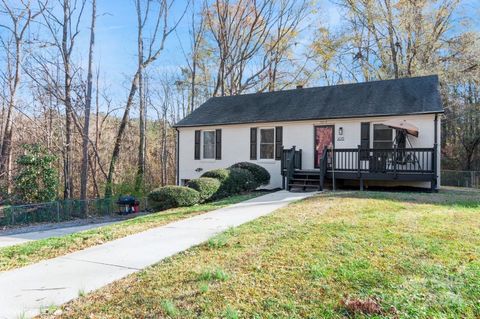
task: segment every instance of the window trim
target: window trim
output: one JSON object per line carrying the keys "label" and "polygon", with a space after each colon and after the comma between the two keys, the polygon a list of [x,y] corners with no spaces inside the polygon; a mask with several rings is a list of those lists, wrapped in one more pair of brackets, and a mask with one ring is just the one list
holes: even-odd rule
{"label": "window trim", "polygon": [[[201,159],[207,161],[215,161],[216,157],[216,136],[215,129],[209,129],[207,130],[202,130],[201,133]],[[205,155],[205,143],[204,134],[207,132],[213,132],[213,156],[211,157],[206,158]]]}
{"label": "window trim", "polygon": [[[275,127],[259,127],[257,128],[258,140],[258,160],[264,162],[275,162],[275,141],[276,136]],[[273,157],[269,158],[262,158],[261,149],[261,145],[263,144],[271,144],[273,147]],[[273,139],[272,143],[262,143],[261,132],[263,130],[272,130],[273,132]]]}

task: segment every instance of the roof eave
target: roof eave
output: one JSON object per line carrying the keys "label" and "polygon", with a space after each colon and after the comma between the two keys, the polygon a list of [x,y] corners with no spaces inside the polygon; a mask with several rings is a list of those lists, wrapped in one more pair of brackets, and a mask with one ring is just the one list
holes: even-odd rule
{"label": "roof eave", "polygon": [[444,110],[436,110],[438,111],[417,112],[413,112],[397,114],[373,114],[358,116],[342,116],[330,117],[308,118],[297,119],[281,120],[269,120],[247,121],[230,122],[218,123],[194,124],[180,125],[176,124],[172,126],[173,128],[190,127],[220,126],[225,125],[253,124],[260,123],[267,123],[290,122],[309,121],[322,120],[345,119],[360,118],[383,117],[393,116],[416,115],[440,114],[444,113]]}

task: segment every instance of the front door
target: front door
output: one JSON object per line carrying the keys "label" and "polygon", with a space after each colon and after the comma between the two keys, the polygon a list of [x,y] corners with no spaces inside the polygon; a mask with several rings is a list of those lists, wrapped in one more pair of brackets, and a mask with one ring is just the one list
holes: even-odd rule
{"label": "front door", "polygon": [[314,168],[320,168],[320,161],[323,155],[324,148],[329,146],[333,146],[334,140],[334,125],[326,125],[324,126],[315,126],[314,129],[315,146],[314,155],[315,155],[314,162]]}

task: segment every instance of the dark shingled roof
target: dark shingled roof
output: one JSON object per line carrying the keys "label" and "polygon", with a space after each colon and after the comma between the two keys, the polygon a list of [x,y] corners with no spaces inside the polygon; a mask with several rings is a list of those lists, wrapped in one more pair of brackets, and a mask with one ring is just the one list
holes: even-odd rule
{"label": "dark shingled roof", "polygon": [[436,75],[428,76],[350,84],[289,90],[272,92],[210,98],[192,113],[177,123],[176,127],[268,122],[342,118],[415,114],[439,113],[443,112],[439,91],[438,77]]}

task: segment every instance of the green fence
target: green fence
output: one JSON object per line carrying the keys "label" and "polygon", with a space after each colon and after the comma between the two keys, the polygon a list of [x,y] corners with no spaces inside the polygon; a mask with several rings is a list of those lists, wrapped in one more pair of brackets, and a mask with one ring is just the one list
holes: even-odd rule
{"label": "green fence", "polygon": [[441,170],[441,185],[448,186],[466,187],[473,188],[480,188],[480,171],[465,171],[445,170]]}
{"label": "green fence", "polygon": [[[43,203],[30,204],[24,205],[6,206],[0,207],[0,226],[24,225],[28,224],[50,222],[59,222],[77,219],[91,219],[101,217],[117,215],[119,212],[119,206],[116,204],[117,198],[107,198],[105,199],[73,200],[65,200]],[[147,198],[136,199],[140,201],[140,211],[145,211],[149,209]]]}

